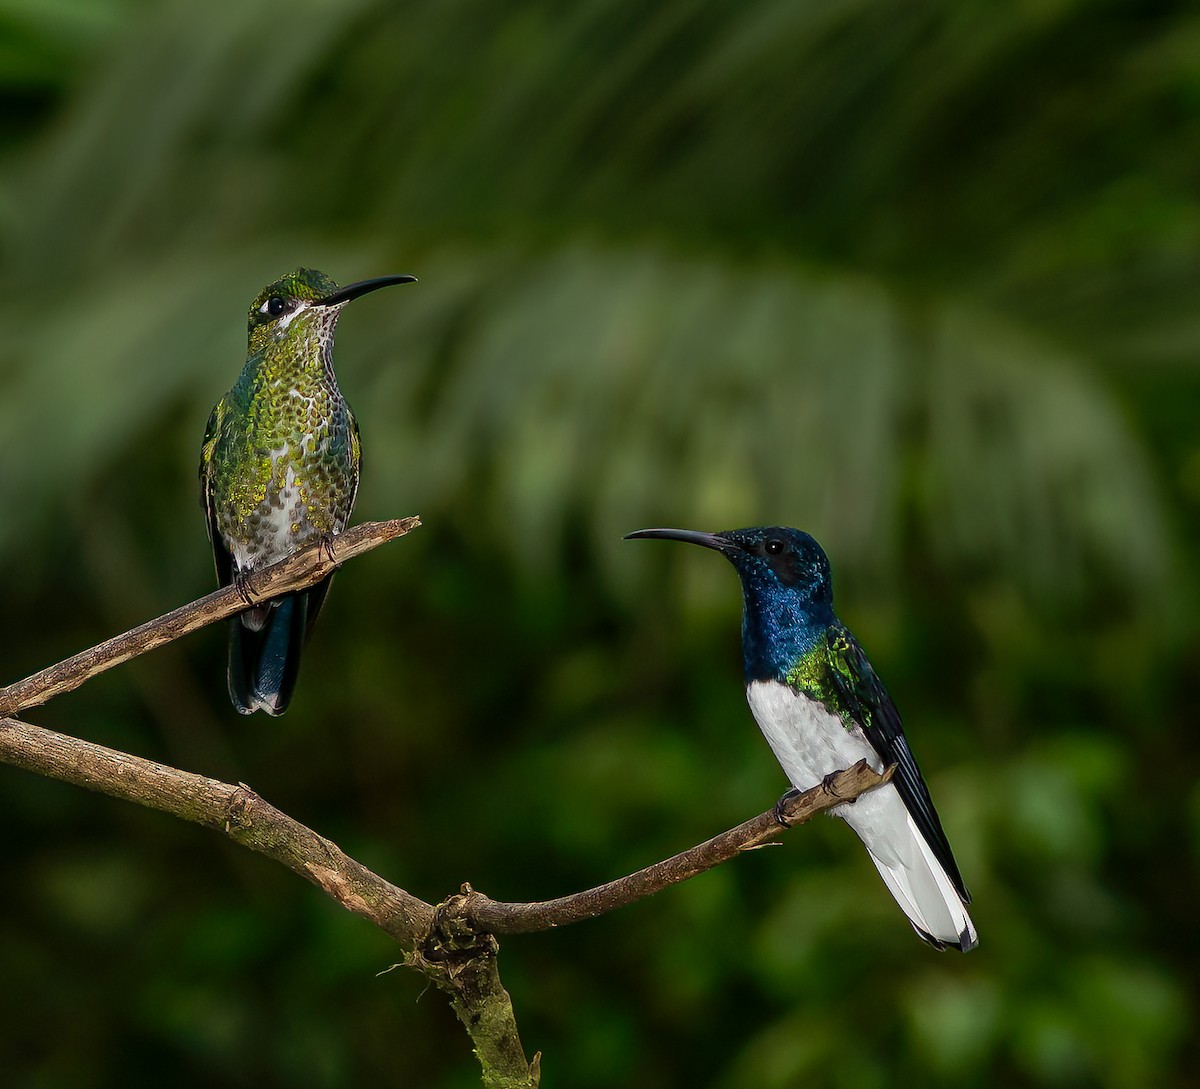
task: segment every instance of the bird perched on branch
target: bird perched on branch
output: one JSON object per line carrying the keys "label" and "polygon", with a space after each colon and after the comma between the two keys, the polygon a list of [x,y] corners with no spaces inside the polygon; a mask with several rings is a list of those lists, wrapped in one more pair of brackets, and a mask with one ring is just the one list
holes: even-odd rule
{"label": "bird perched on branch", "polygon": [[855,637],[833,613],[830,567],[824,551],[809,534],[789,527],[756,527],[713,534],[675,529],[648,529],[629,534],[627,538],[663,538],[689,542],[716,550],[732,562],[741,579],[744,600],[743,645],[747,698],[755,719],[796,792],[812,788],[830,774],[864,759],[878,772],[893,764],[897,767],[892,782],[829,811],[845,820],[863,841],[876,868],[919,936],[937,948],[953,947],[965,952],[978,945],[977,932],[965,908],[971,901],[926,786],[905,737],[898,712]]}
{"label": "bird perched on branch", "polygon": [[[343,305],[378,288],[414,281],[413,276],[397,275],[361,281],[342,288],[321,272],[300,268],[262,289],[248,311],[248,358],[234,386],[216,405],[206,427],[200,465],[202,496],[219,582],[243,584],[246,577],[319,539],[330,540],[347,525],[359,482],[361,455],[358,426],[337,385],[332,358],[335,329]],[[328,592],[330,576],[308,589],[250,607],[230,622],[228,690],[236,710],[247,715],[259,709],[276,716],[286,710],[296,681],[302,646]]]}

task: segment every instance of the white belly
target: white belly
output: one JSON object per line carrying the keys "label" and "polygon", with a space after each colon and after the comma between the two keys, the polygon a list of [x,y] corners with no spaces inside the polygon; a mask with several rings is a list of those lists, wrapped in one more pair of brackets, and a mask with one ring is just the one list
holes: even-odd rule
{"label": "white belly", "polygon": [[[863,842],[890,891],[920,934],[969,949],[978,942],[974,926],[945,872],[914,823],[896,787],[889,783],[829,811],[847,822]],[[883,771],[883,763],[857,724],[848,725],[818,702],[780,683],[757,681],[747,685],[747,698],[755,717],[772,750],[792,784],[802,790],[816,786],[828,773],[847,767],[864,758],[878,773]]]}
{"label": "white belly", "polygon": [[793,785],[801,791],[815,786],[829,773],[845,768],[865,758],[874,769],[882,772],[882,763],[858,725],[846,726],[841,718],[828,710],[821,703],[795,691],[787,686],[774,681],[755,681],[747,686],[747,698],[754,716],[774,754]]}
{"label": "white belly", "polygon": [[[845,725],[842,719],[825,708],[823,704],[776,681],[755,681],[747,686],[747,698],[755,718],[780,765],[794,787],[803,791],[818,785],[827,774],[849,767],[864,758],[876,772],[883,772],[882,761],[857,724]],[[865,794],[853,802],[833,808],[828,812],[845,820],[877,857],[889,862],[897,860],[895,837],[908,841],[908,812],[895,788],[890,784]]]}

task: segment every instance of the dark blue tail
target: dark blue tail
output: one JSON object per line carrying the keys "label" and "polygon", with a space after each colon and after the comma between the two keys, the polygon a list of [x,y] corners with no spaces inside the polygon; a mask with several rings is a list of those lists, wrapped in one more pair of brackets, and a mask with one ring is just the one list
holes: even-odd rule
{"label": "dark blue tail", "polygon": [[231,700],[240,713],[249,714],[261,709],[274,716],[282,714],[290,702],[298,674],[303,645],[307,634],[310,590],[276,599],[232,619],[229,646],[228,683]]}

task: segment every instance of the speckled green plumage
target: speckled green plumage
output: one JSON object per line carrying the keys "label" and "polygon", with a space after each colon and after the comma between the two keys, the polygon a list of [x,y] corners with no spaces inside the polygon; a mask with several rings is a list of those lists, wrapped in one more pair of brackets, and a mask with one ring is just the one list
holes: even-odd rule
{"label": "speckled green plumage", "polygon": [[[339,314],[346,302],[386,286],[414,281],[411,275],[394,275],[359,281],[341,288],[321,272],[301,268],[282,277],[262,290],[248,310],[248,358],[233,388],[214,406],[203,441],[200,468],[202,495],[219,581],[224,585],[282,559],[306,545],[339,534],[349,521],[359,481],[361,453],[357,424],[339,390],[333,369],[332,346]],[[288,705],[297,676],[302,645],[325,597],[332,575],[310,588],[245,610],[231,622],[228,679],[230,697],[238,712],[280,714]]]}
{"label": "speckled green plumage", "polygon": [[[348,522],[358,484],[361,454],[356,423],[336,384],[331,355],[338,308],[303,307],[302,303],[325,297],[338,288],[329,278],[310,270],[299,270],[271,284],[256,299],[249,312],[249,355],[238,380],[212,412],[202,449],[201,474],[210,521],[232,558],[235,571],[246,572],[279,559],[311,540],[339,532]],[[272,298],[300,304],[293,315],[272,316],[263,309]]]}
{"label": "speckled green plumage", "polygon": [[[314,540],[338,534],[348,522],[358,485],[361,457],[357,425],[337,385],[332,362],[332,342],[341,304],[326,302],[339,288],[319,271],[300,269],[267,286],[252,303],[248,317],[248,358],[235,384],[213,409],[203,442],[199,474],[219,581],[225,584],[281,559]],[[308,590],[248,609],[230,623],[228,689],[235,708],[246,715],[260,709],[278,715],[287,707],[297,677],[302,645],[328,590],[329,578]]]}

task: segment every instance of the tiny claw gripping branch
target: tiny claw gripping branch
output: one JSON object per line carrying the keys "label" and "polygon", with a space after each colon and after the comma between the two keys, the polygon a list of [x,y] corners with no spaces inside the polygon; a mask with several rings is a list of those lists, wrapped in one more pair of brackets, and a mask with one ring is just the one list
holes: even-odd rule
{"label": "tiny claw gripping branch", "polygon": [[796,788],[791,788],[782,795],[776,803],[773,809],[773,814],[776,821],[782,828],[789,828],[792,824],[786,814],[787,805],[803,793]]}
{"label": "tiny claw gripping branch", "polygon": [[[875,772],[863,758],[847,769],[830,773],[809,791],[790,789],[779,798],[772,811],[774,819],[782,828],[791,828],[809,819],[813,811],[828,811],[838,805],[852,805],[862,793],[864,783],[868,789],[884,785],[891,780],[896,769],[894,764],[889,766],[881,773]],[[814,807],[805,805],[806,801],[816,803]]]}
{"label": "tiny claw gripping branch", "polygon": [[250,576],[240,571],[236,571],[233,576],[232,583],[238,595],[249,609],[259,604],[260,598],[253,592],[250,582]]}
{"label": "tiny claw gripping branch", "polygon": [[[827,773],[822,779],[821,786],[826,793],[832,797],[839,798],[842,796],[838,780],[838,771]],[[850,770],[860,772],[867,767],[867,763],[865,759],[861,759]]]}

